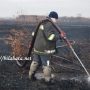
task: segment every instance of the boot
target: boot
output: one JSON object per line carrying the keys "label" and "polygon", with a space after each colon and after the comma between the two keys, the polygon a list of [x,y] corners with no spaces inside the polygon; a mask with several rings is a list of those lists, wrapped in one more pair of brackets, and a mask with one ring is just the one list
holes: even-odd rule
{"label": "boot", "polygon": [[54,80],[51,76],[51,67],[49,66],[43,66],[44,80],[43,78],[42,82],[49,85],[50,84],[54,84]]}
{"label": "boot", "polygon": [[38,62],[34,61],[32,61],[29,72],[29,79],[33,81],[35,81],[36,80],[35,73],[37,69],[38,65]]}

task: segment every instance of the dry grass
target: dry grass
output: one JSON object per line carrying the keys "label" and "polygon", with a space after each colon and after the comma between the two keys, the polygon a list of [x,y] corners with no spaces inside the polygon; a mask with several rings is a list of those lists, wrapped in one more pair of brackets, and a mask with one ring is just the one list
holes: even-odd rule
{"label": "dry grass", "polygon": [[29,46],[29,34],[31,33],[25,30],[18,30],[12,29],[10,33],[12,34],[8,37],[11,39],[11,46],[12,50],[11,55],[17,57],[23,56],[22,57],[27,55]]}

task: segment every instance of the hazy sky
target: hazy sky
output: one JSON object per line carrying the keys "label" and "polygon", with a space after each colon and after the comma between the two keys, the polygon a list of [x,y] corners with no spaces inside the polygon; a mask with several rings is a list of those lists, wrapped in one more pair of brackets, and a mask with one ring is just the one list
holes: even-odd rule
{"label": "hazy sky", "polygon": [[76,16],[81,13],[83,15],[81,16],[90,17],[90,0],[0,0],[0,17],[14,17],[20,14],[36,15],[49,15],[47,14],[51,11],[55,11],[54,10],[58,12],[59,14],[59,16]]}

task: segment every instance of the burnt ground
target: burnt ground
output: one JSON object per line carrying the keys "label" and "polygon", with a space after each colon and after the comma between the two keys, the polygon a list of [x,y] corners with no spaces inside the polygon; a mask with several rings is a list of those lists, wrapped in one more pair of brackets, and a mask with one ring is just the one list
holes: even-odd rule
{"label": "burnt ground", "polygon": [[[26,68],[20,68],[16,65],[16,61],[0,61],[0,90],[90,90],[90,85],[87,79],[87,76],[83,70],[84,69],[79,69],[79,71],[75,70],[71,70],[72,67],[75,69],[78,69],[78,68],[77,66],[73,64],[74,60],[75,61],[74,59],[72,63],[70,63],[72,62],[68,63],[63,61],[58,62],[59,59],[55,59],[55,58],[53,59],[58,61],[54,61],[62,64],[65,66],[69,66],[70,67],[71,65],[71,68],[68,69],[68,68],[59,67],[57,64],[56,67],[57,72],[53,73],[56,75],[55,79],[55,83],[51,85],[47,85],[43,83],[39,80],[38,80],[34,82],[30,81],[28,77],[29,66],[29,62]],[[78,49],[75,49],[78,54],[82,60],[89,72],[90,72],[90,67],[89,62],[90,64],[89,57],[90,59],[89,54],[89,46],[86,48],[85,44],[84,46],[79,45],[81,46],[79,46],[81,48],[78,48],[78,46],[77,47]],[[80,66],[79,62],[75,62],[78,63]],[[79,49],[82,48],[81,47],[85,49]],[[84,72],[81,72],[82,71]]]}
{"label": "burnt ground", "polygon": [[89,83],[88,83],[86,75],[83,73],[78,72],[74,71],[72,72],[68,72],[70,70],[65,71],[67,72],[56,73],[54,74],[56,74],[55,83],[51,85],[47,85],[43,83],[39,80],[38,80],[34,82],[30,81],[28,77],[28,72],[29,68],[22,68],[24,69],[19,68],[16,64],[16,61],[0,61],[0,90],[90,90]]}

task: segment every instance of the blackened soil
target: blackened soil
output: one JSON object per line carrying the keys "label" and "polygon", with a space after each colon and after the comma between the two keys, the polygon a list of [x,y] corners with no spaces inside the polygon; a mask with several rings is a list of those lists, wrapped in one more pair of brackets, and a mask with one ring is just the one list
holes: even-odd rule
{"label": "blackened soil", "polygon": [[90,90],[89,83],[87,82],[87,78],[81,74],[80,76],[80,74],[76,74],[76,75],[72,73],[57,73],[56,76],[55,83],[51,85],[47,85],[43,83],[39,80],[34,82],[30,81],[28,77],[28,68],[27,70],[25,69],[18,68],[18,66],[17,66],[15,61],[0,61],[0,90]]}

